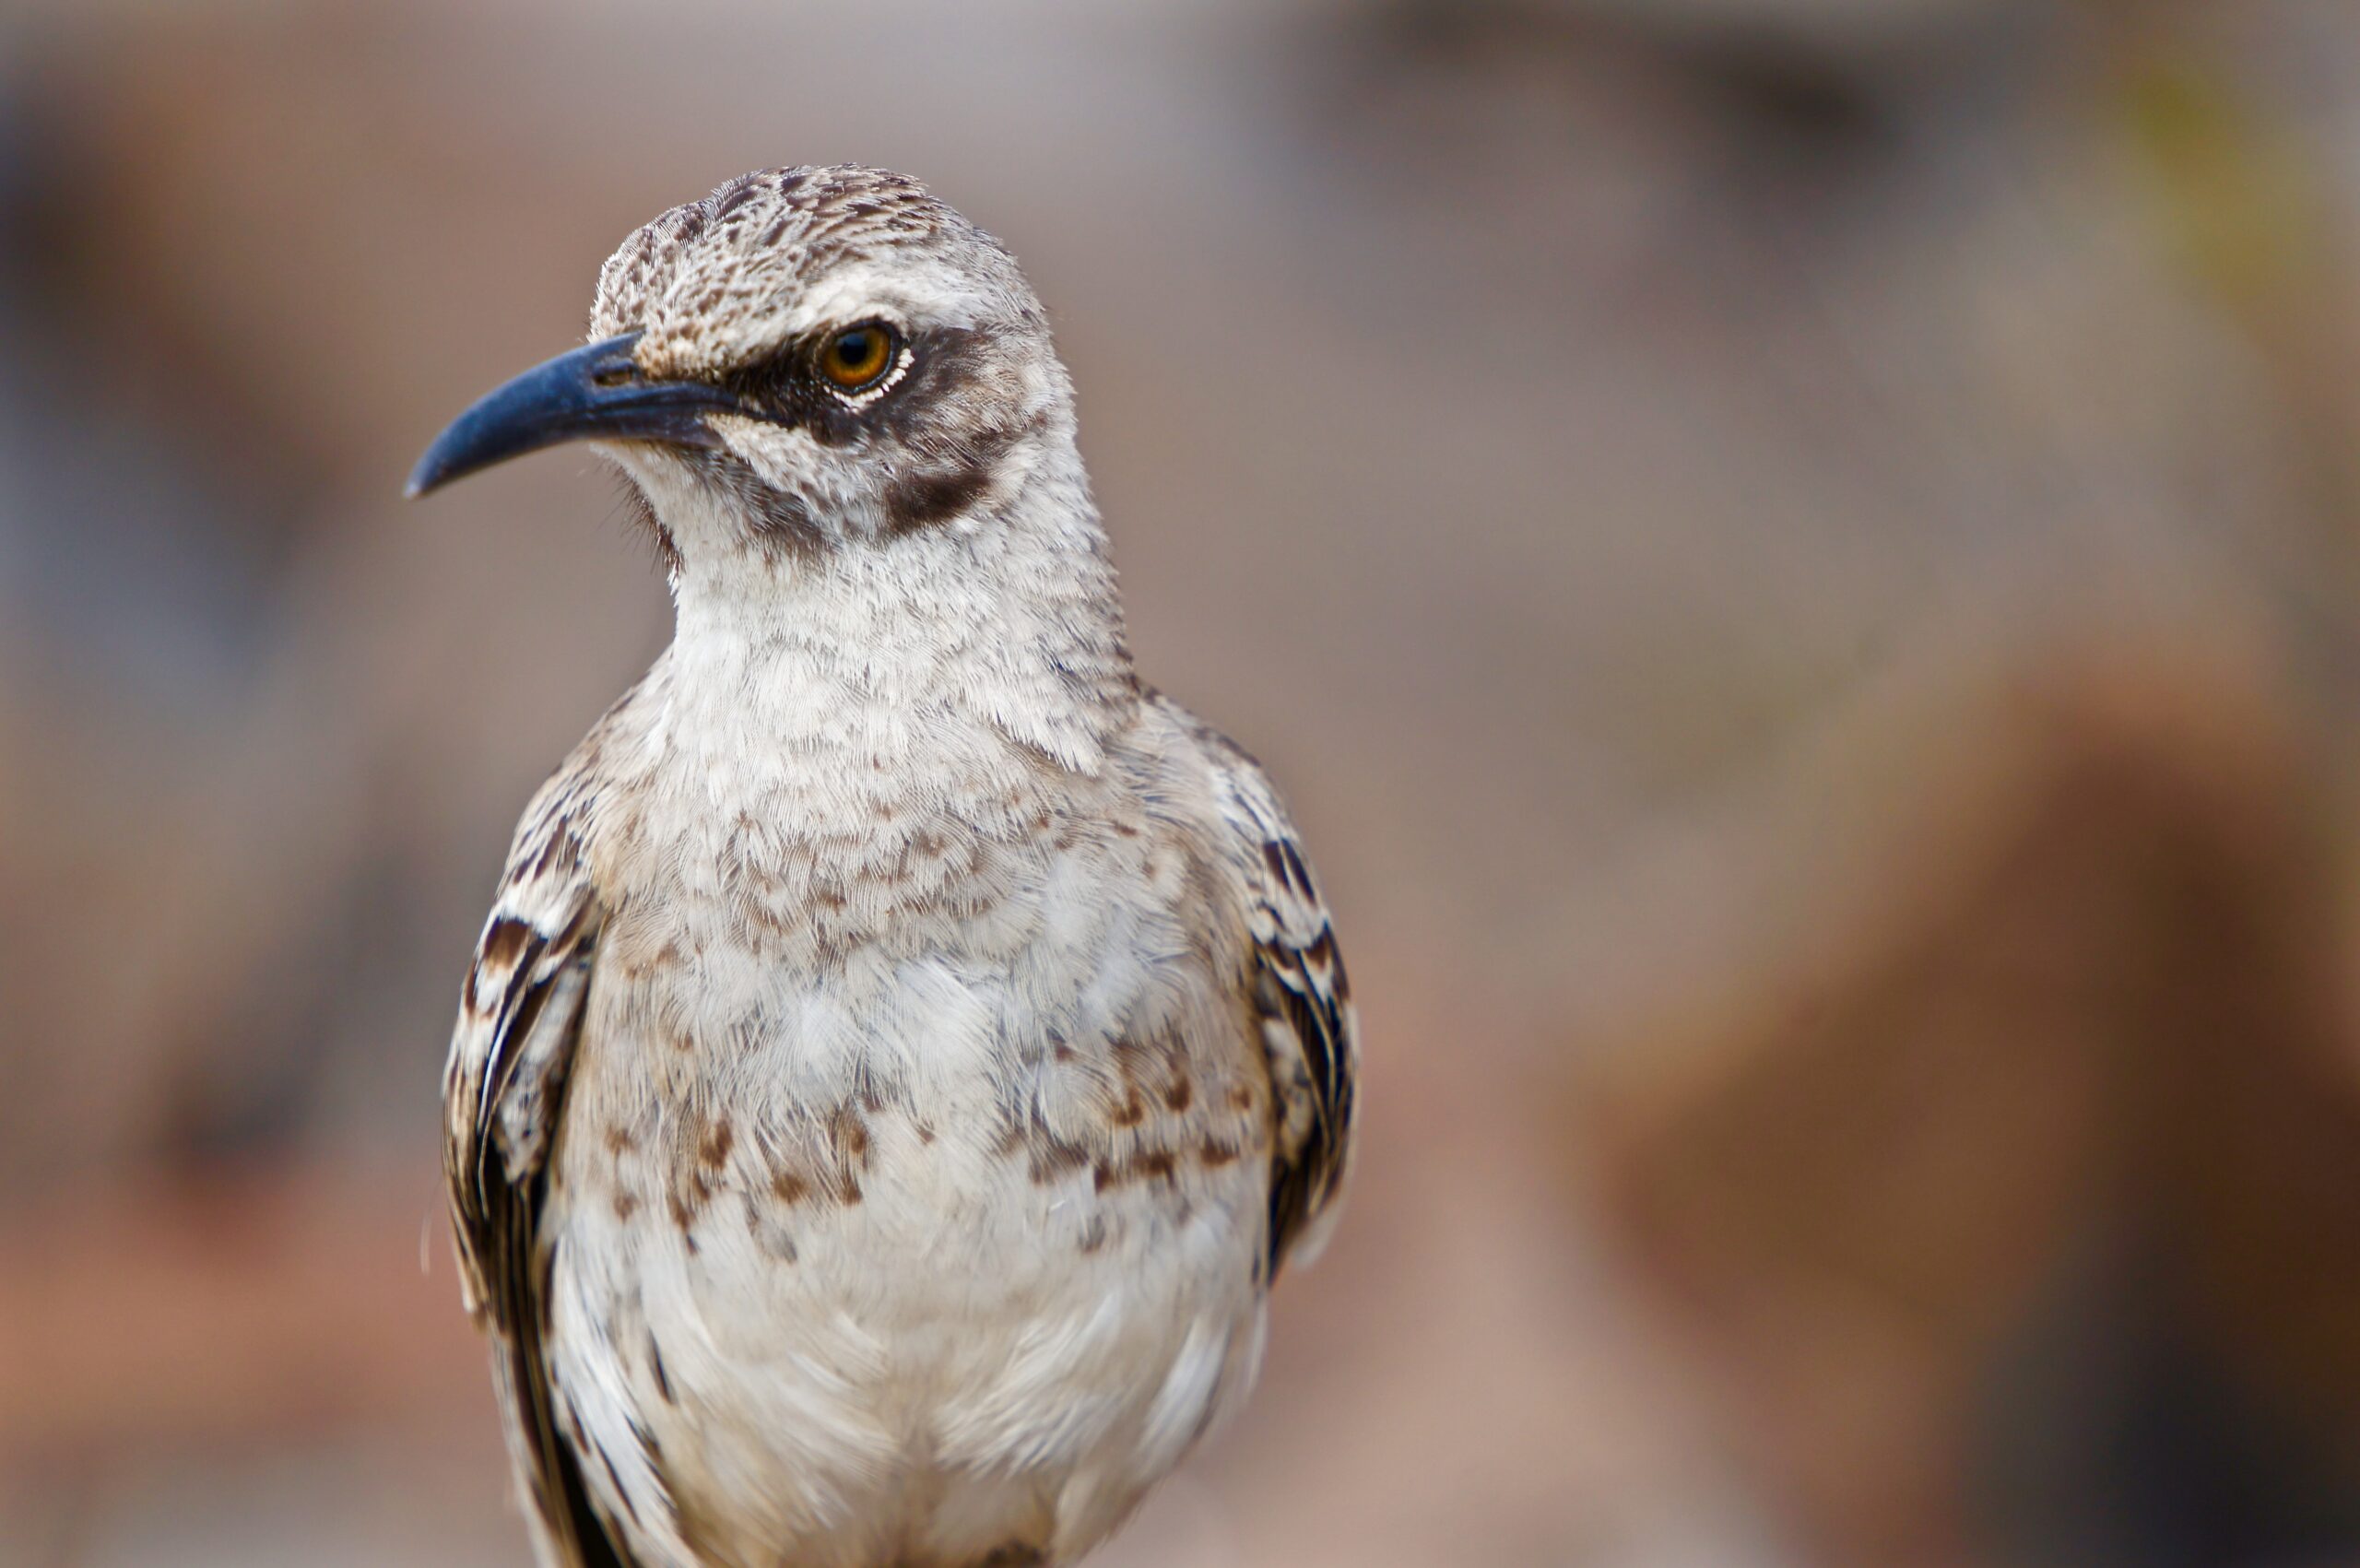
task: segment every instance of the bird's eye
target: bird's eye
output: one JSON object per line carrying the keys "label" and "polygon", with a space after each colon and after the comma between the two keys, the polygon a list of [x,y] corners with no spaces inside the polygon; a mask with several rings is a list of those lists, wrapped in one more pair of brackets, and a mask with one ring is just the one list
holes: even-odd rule
{"label": "bird's eye", "polygon": [[820,373],[839,391],[859,392],[876,383],[893,364],[897,341],[893,329],[882,323],[868,323],[841,331],[824,344],[818,358]]}

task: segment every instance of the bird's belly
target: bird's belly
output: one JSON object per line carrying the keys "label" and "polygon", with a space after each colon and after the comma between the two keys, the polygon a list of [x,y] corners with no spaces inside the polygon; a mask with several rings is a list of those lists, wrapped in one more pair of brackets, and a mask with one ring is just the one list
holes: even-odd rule
{"label": "bird's belly", "polygon": [[[1120,1097],[1095,1128],[1052,1093],[1009,1098],[1021,1064],[958,1044],[955,1020],[937,1016],[923,1071],[870,1070],[823,1082],[758,1052],[733,1067],[708,1050],[691,1073],[651,1048],[594,1063],[571,1097],[552,1205],[552,1370],[598,1444],[640,1443],[662,1491],[619,1513],[673,1513],[684,1568],[892,1568],[1063,1562],[1111,1529],[1249,1381],[1260,1349],[1265,1166],[1168,1083],[1157,1083],[1156,1114],[1133,1115]],[[630,1496],[631,1480],[584,1466],[594,1491]],[[653,1528],[641,1548],[653,1565],[674,1549]],[[1215,1073],[1206,1088],[1235,1101]]]}

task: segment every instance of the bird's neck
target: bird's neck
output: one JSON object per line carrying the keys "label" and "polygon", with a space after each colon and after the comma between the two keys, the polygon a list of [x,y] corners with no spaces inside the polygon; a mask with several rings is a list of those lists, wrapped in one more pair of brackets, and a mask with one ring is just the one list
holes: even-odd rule
{"label": "bird's neck", "polygon": [[1077,472],[1074,483],[1032,483],[996,516],[891,539],[790,549],[753,540],[730,556],[715,551],[683,560],[674,575],[677,633],[663,671],[666,713],[679,744],[733,754],[773,750],[805,770],[840,770],[920,789],[959,779],[986,785],[999,774],[1043,768],[1092,776],[1103,768],[1106,741],[1135,716],[1139,700],[1103,537]]}

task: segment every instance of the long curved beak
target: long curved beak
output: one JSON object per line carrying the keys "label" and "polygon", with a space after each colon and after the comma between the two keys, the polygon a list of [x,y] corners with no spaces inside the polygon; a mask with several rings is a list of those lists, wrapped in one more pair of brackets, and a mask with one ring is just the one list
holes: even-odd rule
{"label": "long curved beak", "polygon": [[714,449],[721,444],[703,419],[708,412],[738,410],[738,405],[728,394],[703,383],[651,381],[640,371],[631,353],[640,335],[636,332],[596,342],[553,359],[495,389],[469,407],[430,445],[408,477],[406,493],[412,499],[514,456],[582,439],[640,440]]}

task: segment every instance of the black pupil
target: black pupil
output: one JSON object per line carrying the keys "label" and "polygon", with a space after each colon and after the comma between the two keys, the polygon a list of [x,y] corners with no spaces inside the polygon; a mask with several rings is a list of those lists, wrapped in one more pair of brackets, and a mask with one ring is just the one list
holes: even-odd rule
{"label": "black pupil", "polygon": [[872,332],[863,330],[845,334],[836,341],[836,355],[839,365],[845,370],[856,371],[867,367],[875,348]]}

